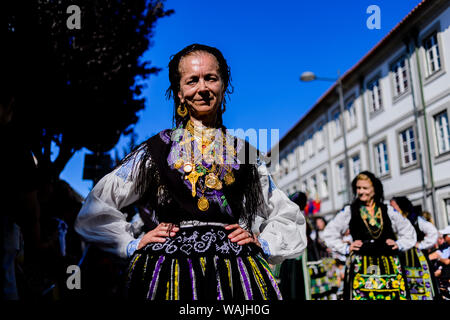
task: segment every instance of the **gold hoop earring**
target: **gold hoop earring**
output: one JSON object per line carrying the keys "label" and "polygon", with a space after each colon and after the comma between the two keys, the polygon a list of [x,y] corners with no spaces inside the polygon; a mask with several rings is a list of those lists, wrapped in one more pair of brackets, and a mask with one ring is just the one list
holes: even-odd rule
{"label": "gold hoop earring", "polygon": [[188,113],[188,111],[184,103],[182,104],[180,104],[177,109],[177,113],[179,116],[185,118]]}

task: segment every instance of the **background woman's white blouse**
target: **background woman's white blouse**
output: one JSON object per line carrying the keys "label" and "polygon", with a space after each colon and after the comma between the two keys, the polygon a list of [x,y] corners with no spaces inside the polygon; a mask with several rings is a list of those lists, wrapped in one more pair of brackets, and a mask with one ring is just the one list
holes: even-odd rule
{"label": "background woman's white blouse", "polygon": [[[342,240],[345,232],[349,227],[351,216],[351,210],[350,206],[345,206],[343,210],[338,213],[326,226],[323,234],[323,238],[329,248],[341,254],[348,254],[349,244]],[[408,219],[404,217],[393,208],[392,206],[388,205],[387,213],[391,221],[393,230],[397,237],[396,243],[401,251],[405,251],[411,248],[416,244],[417,236],[414,228]],[[354,241],[360,239],[352,239]]]}

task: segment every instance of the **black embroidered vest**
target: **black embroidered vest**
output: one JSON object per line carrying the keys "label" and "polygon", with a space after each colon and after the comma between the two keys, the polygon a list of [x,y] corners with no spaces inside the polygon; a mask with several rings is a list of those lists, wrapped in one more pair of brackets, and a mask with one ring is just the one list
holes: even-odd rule
{"label": "black embroidered vest", "polygon": [[354,241],[359,240],[363,241],[363,245],[358,254],[377,255],[388,255],[397,254],[399,251],[394,251],[385,243],[387,239],[396,240],[396,236],[392,228],[392,224],[387,212],[387,207],[385,204],[381,204],[381,208],[383,223],[383,229],[379,237],[375,239],[370,233],[361,216],[360,211],[360,205],[357,201],[350,206],[351,210],[351,219],[349,225],[351,235]]}
{"label": "black embroidered vest", "polygon": [[245,141],[240,152],[245,152],[245,163],[241,163],[238,170],[233,170],[235,181],[229,185],[224,184],[220,192],[211,191],[209,195],[209,208],[205,211],[201,211],[197,205],[199,196],[193,197],[185,182],[184,175],[169,165],[167,160],[173,143],[170,138],[173,130],[165,130],[147,140],[145,147],[148,151],[150,158],[149,171],[145,174],[151,178],[146,180],[147,190],[143,199],[150,208],[155,210],[156,216],[159,222],[168,222],[177,224],[182,221],[195,220],[209,222],[238,223],[239,218],[244,218],[244,222],[252,221],[254,212],[256,208],[249,208],[244,205],[248,198],[252,198],[251,194],[256,195],[255,190],[260,195],[256,202],[260,203],[262,198],[261,188],[254,159],[250,162],[254,151],[249,143]]}

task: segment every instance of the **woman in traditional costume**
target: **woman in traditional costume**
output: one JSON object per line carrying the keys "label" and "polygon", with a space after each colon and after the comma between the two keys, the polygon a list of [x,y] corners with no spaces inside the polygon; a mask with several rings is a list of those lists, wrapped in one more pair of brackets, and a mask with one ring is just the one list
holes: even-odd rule
{"label": "woman in traditional costume", "polygon": [[[352,181],[352,188],[356,198],[351,205],[347,206],[328,223],[323,235],[327,245],[333,250],[343,254],[349,255],[347,259],[343,299],[349,300],[405,300],[409,299],[404,270],[399,256],[400,252],[408,250],[416,244],[416,234],[409,220],[397,213],[391,206],[384,204],[383,185],[371,172],[363,171]],[[353,241],[349,244],[343,241],[344,233],[349,228]]]}
{"label": "woman in traditional costume", "polygon": [[[259,154],[250,144],[229,134],[221,121],[225,108],[225,95],[231,93],[229,67],[221,52],[215,48],[194,43],[173,56],[169,64],[169,81],[168,96],[174,99],[175,128],[165,130],[150,138],[124,159],[121,165],[102,179],[89,194],[76,222],[76,230],[89,242],[96,244],[105,250],[130,259],[127,285],[129,297],[133,299],[165,300],[281,299],[281,293],[267,263],[281,263],[284,259],[298,257],[306,246],[305,219],[300,210],[273,182],[266,166]],[[133,203],[141,203],[154,212],[160,225],[139,238],[135,238],[132,227],[120,209]],[[260,233],[257,238],[252,231]]]}
{"label": "woman in traditional costume", "polygon": [[432,249],[438,240],[439,232],[434,225],[418,215],[409,199],[403,196],[401,197],[395,197],[391,199],[390,204],[394,208],[411,222],[417,234],[417,242],[414,247],[405,252],[403,258],[409,291],[412,300],[431,300],[436,299],[438,293],[436,280],[430,269],[430,265],[427,256],[427,250]]}

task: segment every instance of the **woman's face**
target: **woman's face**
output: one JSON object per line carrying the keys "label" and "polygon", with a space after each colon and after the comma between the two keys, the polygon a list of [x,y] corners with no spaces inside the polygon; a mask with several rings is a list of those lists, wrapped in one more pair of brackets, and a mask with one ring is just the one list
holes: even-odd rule
{"label": "woman's face", "polygon": [[402,213],[402,211],[398,205],[395,200],[391,200],[390,203],[393,208],[400,213]]}
{"label": "woman's face", "polygon": [[316,222],[316,226],[317,230],[323,230],[325,227],[325,222],[321,219],[317,219]]}
{"label": "woman's face", "polygon": [[224,84],[220,76],[219,69],[219,65],[217,59],[212,55],[206,52],[198,51],[190,54],[182,58],[179,65],[179,71],[181,76],[180,81],[180,91],[177,93],[181,103],[187,103],[192,116],[197,119],[214,116],[221,105],[224,95]]}
{"label": "woman's face", "polygon": [[356,184],[356,193],[359,200],[363,202],[367,203],[373,200],[375,195],[374,187],[373,186],[370,180],[365,180],[359,179]]}

